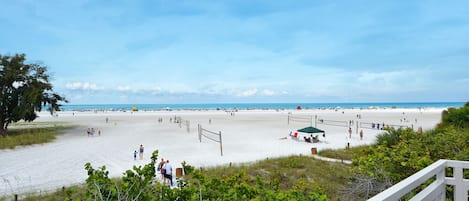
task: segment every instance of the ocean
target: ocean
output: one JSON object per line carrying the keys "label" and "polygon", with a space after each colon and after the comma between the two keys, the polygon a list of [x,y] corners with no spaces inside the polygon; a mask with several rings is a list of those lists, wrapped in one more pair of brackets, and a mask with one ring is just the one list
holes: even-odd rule
{"label": "ocean", "polygon": [[334,108],[354,109],[365,108],[438,108],[461,107],[466,103],[462,102],[400,102],[394,103],[391,102],[387,103],[225,103],[181,104],[94,104],[76,105],[70,104],[64,105],[60,108],[65,111],[84,111],[103,110],[110,111],[131,110],[134,105],[139,110],[230,110],[237,109],[241,110],[260,109],[295,109],[299,106],[303,109],[314,109],[323,108],[327,109]]}

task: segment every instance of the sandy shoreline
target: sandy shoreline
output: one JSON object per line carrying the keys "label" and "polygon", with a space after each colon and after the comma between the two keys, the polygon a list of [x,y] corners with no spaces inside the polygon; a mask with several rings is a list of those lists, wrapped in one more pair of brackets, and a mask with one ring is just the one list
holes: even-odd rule
{"label": "sandy shoreline", "polygon": [[[356,132],[356,122],[373,122],[407,126],[416,128],[431,129],[440,121],[442,108],[430,109],[390,109],[298,110],[240,110],[234,113],[214,110],[200,111],[154,111],[124,112],[120,111],[78,112],[69,111],[59,112],[57,117],[53,117],[44,112],[37,121],[67,122],[79,127],[64,134],[52,143],[23,147],[12,150],[0,150],[0,196],[16,193],[34,192],[53,189],[76,183],[83,183],[86,178],[84,167],[85,162],[91,162],[94,167],[105,165],[113,177],[121,176],[123,172],[135,165],[142,165],[148,163],[150,154],[155,149],[159,149],[159,158],[169,159],[174,167],[180,167],[182,160],[197,167],[220,165],[231,163],[255,161],[271,157],[294,155],[311,155],[311,148],[315,147],[319,150],[329,148],[344,148],[347,142],[354,146],[373,143],[376,135],[383,131],[365,128],[363,141]],[[311,124],[304,121],[288,121],[289,114],[300,119],[314,119],[322,119],[343,122],[354,121],[352,138],[348,140],[348,127],[343,127],[318,123],[317,127],[326,131],[326,138],[320,138],[322,142],[313,144],[284,138],[291,132]],[[220,156],[220,145],[205,138],[199,143],[197,131],[197,124],[208,130],[222,133],[223,149],[223,156]],[[142,143],[145,147],[144,159],[134,161],[132,153]],[[170,118],[174,119],[175,115],[190,122],[190,132],[184,125],[180,128],[178,124],[170,123]],[[94,128],[101,131],[101,136],[87,137],[86,128]],[[157,122],[159,118],[163,119],[162,123]]]}

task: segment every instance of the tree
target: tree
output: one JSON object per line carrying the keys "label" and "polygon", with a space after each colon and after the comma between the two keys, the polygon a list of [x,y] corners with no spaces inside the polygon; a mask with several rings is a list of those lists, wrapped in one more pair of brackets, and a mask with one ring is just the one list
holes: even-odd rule
{"label": "tree", "polygon": [[41,111],[43,107],[48,106],[48,110],[52,113],[59,110],[60,106],[60,102],[68,102],[65,98],[57,94],[52,91],[52,86],[49,82],[49,76],[47,73],[47,67],[36,63],[26,63],[26,58],[25,54],[15,54],[14,56],[0,55],[0,83],[2,87],[0,93],[0,136],[7,136],[8,124],[22,120],[28,121],[32,121],[37,118],[36,111]]}

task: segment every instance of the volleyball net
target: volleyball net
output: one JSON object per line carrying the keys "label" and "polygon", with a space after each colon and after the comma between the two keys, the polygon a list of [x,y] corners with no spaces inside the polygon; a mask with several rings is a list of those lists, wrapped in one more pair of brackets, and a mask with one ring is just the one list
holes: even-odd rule
{"label": "volleyball net", "polygon": [[413,128],[413,125],[409,126],[410,125],[405,125],[391,124],[387,124],[381,123],[383,124],[378,123],[368,122],[359,122],[359,128],[372,129],[374,129],[381,130],[385,128],[396,128],[394,129],[403,128]]}
{"label": "volleyball net", "polygon": [[221,131],[217,132],[215,132],[205,129],[199,124],[198,125],[198,134],[199,140],[201,143],[203,138],[219,143],[221,156],[223,156],[222,143],[222,138]]}
{"label": "volleyball net", "polygon": [[186,127],[187,132],[190,133],[190,121],[188,120],[182,119],[182,117],[178,116],[176,116],[174,122],[174,123],[178,124],[181,129],[183,126]]}
{"label": "volleyball net", "polygon": [[290,122],[296,122],[307,123],[311,124],[312,122],[312,118],[314,117],[310,116],[305,116],[293,115],[289,114],[288,117],[288,124],[290,124]]}
{"label": "volleyball net", "polygon": [[331,120],[320,118],[317,121],[318,124],[328,125],[331,126],[348,127],[350,126],[348,121],[335,120]]}

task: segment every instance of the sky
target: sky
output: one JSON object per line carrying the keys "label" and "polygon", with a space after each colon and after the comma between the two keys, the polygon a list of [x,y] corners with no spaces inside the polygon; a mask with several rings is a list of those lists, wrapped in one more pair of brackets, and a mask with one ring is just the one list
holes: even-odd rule
{"label": "sky", "polygon": [[383,1],[342,1],[308,0],[303,1],[247,0],[214,1],[200,0],[189,1],[151,0],[110,0],[106,1],[84,0],[63,1],[59,0],[0,0],[0,55],[26,54],[28,62],[41,64],[47,66],[55,92],[65,96],[71,104],[109,104],[208,103],[271,103],[294,102],[325,103],[354,102],[437,102],[446,101],[469,102],[469,0],[441,1],[409,1],[405,0]]}

